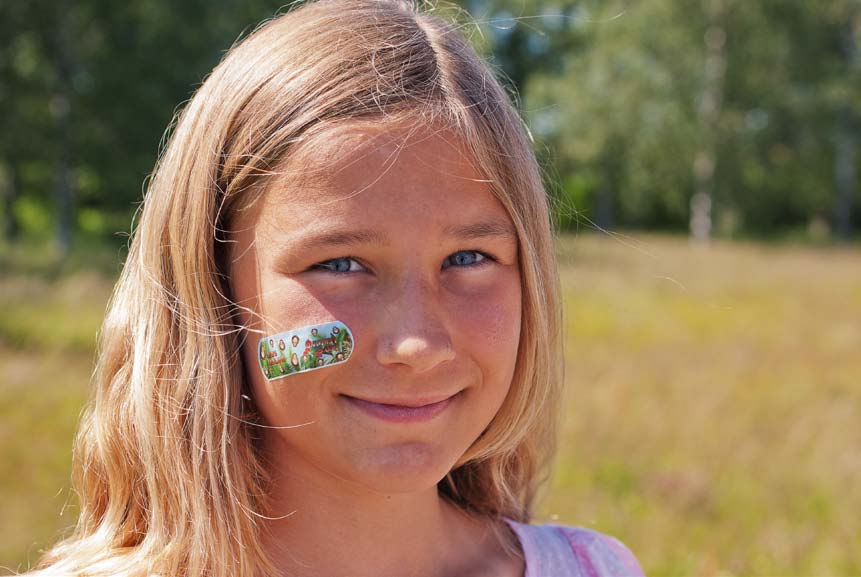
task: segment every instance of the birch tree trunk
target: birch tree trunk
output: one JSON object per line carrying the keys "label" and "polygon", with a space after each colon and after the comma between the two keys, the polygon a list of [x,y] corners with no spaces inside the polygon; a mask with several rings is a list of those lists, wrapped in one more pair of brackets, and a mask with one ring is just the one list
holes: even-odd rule
{"label": "birch tree trunk", "polygon": [[[833,233],[838,240],[846,241],[851,237],[852,209],[853,195],[858,184],[856,166],[857,159],[856,134],[858,119],[854,117],[849,103],[846,103],[838,113],[835,131],[834,179],[835,183],[835,193],[832,211]],[[857,78],[861,77],[861,11],[858,11],[852,19],[844,39],[844,49],[850,74]]]}
{"label": "birch tree trunk", "polygon": [[856,150],[850,115],[847,110],[843,110],[839,116],[838,125],[836,129],[834,170],[835,176],[835,194],[832,212],[833,222],[833,235],[839,240],[844,241],[848,240],[851,234],[852,208],[852,199],[857,177],[855,167]]}
{"label": "birch tree trunk", "polygon": [[714,177],[717,161],[716,155],[718,126],[722,105],[726,64],[726,33],[721,23],[724,10],[723,0],[703,0],[704,10],[708,16],[709,26],[704,36],[705,51],[704,76],[704,84],[698,114],[698,121],[701,138],[701,145],[695,157],[693,169],[695,185],[695,192],[691,199],[690,208],[690,233],[693,240],[700,242],[708,242],[712,235],[712,216]]}

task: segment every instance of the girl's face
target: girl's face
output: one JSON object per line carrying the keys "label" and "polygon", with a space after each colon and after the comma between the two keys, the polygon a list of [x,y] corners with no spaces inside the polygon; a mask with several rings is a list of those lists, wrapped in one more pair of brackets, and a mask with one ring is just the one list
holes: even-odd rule
{"label": "girl's face", "polygon": [[[381,493],[404,492],[430,488],[442,479],[491,421],[508,393],[515,367],[521,323],[521,291],[517,237],[510,218],[450,133],[422,133],[406,142],[395,133],[353,127],[314,147],[309,169],[273,180],[253,210],[238,218],[233,227],[235,241],[230,273],[234,299],[254,312],[243,319],[249,331],[242,350],[254,400],[267,425],[293,428],[263,429],[268,453],[282,471]],[[352,354],[346,363],[270,381],[263,378],[256,357],[259,337],[334,320],[343,321],[355,335]]]}

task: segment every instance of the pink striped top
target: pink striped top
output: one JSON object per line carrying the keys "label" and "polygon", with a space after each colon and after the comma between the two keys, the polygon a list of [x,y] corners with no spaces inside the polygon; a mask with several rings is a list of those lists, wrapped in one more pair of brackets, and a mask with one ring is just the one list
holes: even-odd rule
{"label": "pink striped top", "polygon": [[589,529],[548,524],[540,525],[532,525],[522,524],[506,519],[506,521],[518,537],[524,554],[526,568],[524,577],[644,577],[643,572],[634,556],[619,540]]}

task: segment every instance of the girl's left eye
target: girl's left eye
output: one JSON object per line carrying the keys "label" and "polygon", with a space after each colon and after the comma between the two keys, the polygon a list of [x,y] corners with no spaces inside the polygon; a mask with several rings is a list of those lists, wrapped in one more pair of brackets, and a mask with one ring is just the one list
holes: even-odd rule
{"label": "girl's left eye", "polygon": [[[315,269],[321,269],[337,273],[349,273],[360,272],[365,269],[352,257],[340,257],[338,258],[332,259],[315,264],[312,268]],[[351,265],[354,263],[360,268],[355,268]]]}
{"label": "girl's left eye", "polygon": [[488,256],[480,252],[472,250],[464,250],[453,254],[446,258],[444,262],[444,269],[447,262],[461,267],[467,267],[478,266],[485,263],[488,259]]}

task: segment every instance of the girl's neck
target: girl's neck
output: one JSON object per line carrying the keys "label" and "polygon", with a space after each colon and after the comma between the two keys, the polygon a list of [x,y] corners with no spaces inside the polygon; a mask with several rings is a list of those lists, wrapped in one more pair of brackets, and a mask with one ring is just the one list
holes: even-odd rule
{"label": "girl's neck", "polygon": [[295,474],[281,475],[272,496],[276,515],[290,515],[269,523],[267,548],[282,575],[294,577],[366,577],[421,577],[505,575],[523,575],[523,562],[505,551],[487,522],[462,513],[440,497],[435,487],[414,493],[386,495],[344,486],[339,480],[320,472],[312,476]]}

